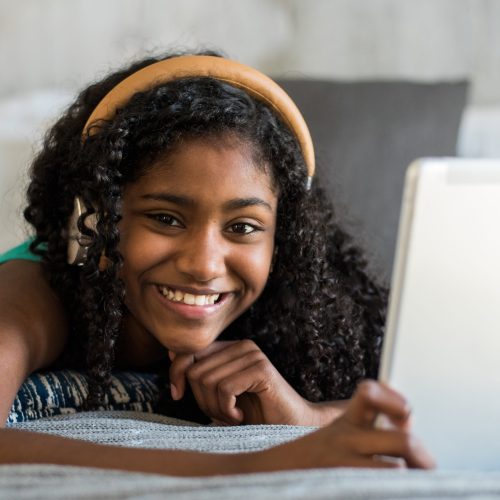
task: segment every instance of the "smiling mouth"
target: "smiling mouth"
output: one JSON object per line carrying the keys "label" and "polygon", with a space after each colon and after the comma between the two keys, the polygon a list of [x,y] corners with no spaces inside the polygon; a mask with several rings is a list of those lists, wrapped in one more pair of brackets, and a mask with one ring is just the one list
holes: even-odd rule
{"label": "smiling mouth", "polygon": [[187,305],[204,306],[213,305],[219,303],[225,294],[194,294],[185,292],[165,286],[158,285],[158,290],[164,297],[173,302],[183,303]]}

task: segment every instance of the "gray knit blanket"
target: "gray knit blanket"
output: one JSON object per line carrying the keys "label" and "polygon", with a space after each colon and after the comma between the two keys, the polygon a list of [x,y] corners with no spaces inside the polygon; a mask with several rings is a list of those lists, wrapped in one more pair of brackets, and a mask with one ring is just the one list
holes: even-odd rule
{"label": "gray knit blanket", "polygon": [[[331,499],[344,498],[367,499],[426,498],[500,498],[500,472],[470,472],[466,473],[345,469],[330,469],[202,478],[182,478],[65,466],[33,465],[0,465],[0,498],[31,499],[47,498],[54,499],[169,498],[180,499],[231,499],[235,498],[276,499]],[[229,453],[260,450],[301,436],[314,429],[294,426],[251,426],[229,427],[201,426],[153,414],[126,412],[90,412],[10,424],[12,428],[49,433],[107,444],[153,448],[184,449]]]}

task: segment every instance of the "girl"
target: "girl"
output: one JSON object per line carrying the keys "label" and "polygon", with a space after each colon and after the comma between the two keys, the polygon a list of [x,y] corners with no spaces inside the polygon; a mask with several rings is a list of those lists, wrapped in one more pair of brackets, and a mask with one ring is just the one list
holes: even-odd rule
{"label": "girl", "polygon": [[[29,249],[41,258],[41,264],[14,259],[0,266],[2,340],[0,344],[0,416],[3,423],[18,388],[28,374],[46,366],[84,367],[90,378],[89,409],[100,405],[113,367],[168,370],[170,397],[163,399],[189,409],[188,418],[222,424],[284,424],[324,426],[320,430],[296,441],[262,452],[231,457],[187,452],[119,449],[4,429],[0,431],[0,462],[44,462],[86,465],[188,475],[229,473],[343,465],[393,467],[400,463],[383,459],[388,455],[402,458],[408,466],[431,467],[433,462],[408,432],[408,409],[403,398],[388,388],[371,381],[362,383],[344,412],[345,403],[361,379],[376,376],[386,295],[366,274],[362,257],[336,222],[320,188],[314,181],[314,154],[308,130],[293,102],[276,84],[255,70],[209,53],[143,60],[86,89],[52,129],[33,165],[25,216],[37,231]],[[389,431],[373,428],[377,414],[385,413],[395,427]]]}

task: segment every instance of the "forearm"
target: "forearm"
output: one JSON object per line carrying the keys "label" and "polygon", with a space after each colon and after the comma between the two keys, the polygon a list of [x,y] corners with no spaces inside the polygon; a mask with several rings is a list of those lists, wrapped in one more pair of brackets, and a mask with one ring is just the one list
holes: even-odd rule
{"label": "forearm", "polygon": [[67,334],[67,326],[66,317],[61,303],[55,292],[50,286],[40,264],[26,261],[14,260],[0,265],[0,329],[2,337],[7,336],[27,352],[29,365],[27,369],[29,373],[49,365],[60,355],[65,345]]}
{"label": "forearm", "polygon": [[22,337],[0,326],[0,330],[2,334],[0,338],[0,428],[4,427],[6,421],[13,401],[21,385],[30,372],[28,348]]}
{"label": "forearm", "polygon": [[40,265],[36,263],[24,261],[10,261],[0,266],[0,427],[3,427],[15,396],[20,386],[29,374],[52,363],[61,353],[65,343],[67,332],[65,315],[59,300],[55,293],[50,287]]}
{"label": "forearm", "polygon": [[261,452],[238,454],[218,454],[187,451],[132,448],[103,445],[43,434],[9,429],[0,429],[0,464],[39,463],[91,467],[179,476],[204,476],[234,474],[271,470],[273,466],[266,461],[260,459]]}

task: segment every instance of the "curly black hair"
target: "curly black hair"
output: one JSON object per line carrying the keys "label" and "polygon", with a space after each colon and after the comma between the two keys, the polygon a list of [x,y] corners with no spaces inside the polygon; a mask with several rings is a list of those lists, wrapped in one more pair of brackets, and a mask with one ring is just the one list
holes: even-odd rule
{"label": "curly black hair", "polygon": [[[69,352],[73,362],[87,368],[91,382],[91,404],[100,404],[113,367],[115,345],[126,311],[123,300],[126,292],[118,275],[123,261],[118,249],[122,191],[127,184],[135,181],[161,156],[167,155],[185,142],[197,138],[223,139],[229,135],[249,145],[259,165],[267,165],[279,196],[275,243],[278,249],[275,263],[264,291],[257,301],[222,333],[220,339],[253,339],[280,372],[301,395],[312,401],[349,398],[360,380],[377,374],[386,304],[387,291],[368,276],[364,256],[340,225],[317,179],[309,191],[306,186],[307,172],[298,143],[290,130],[268,106],[229,84],[208,77],[182,78],[136,94],[118,111],[113,119],[92,124],[92,133],[82,141],[82,129],[95,106],[113,87],[130,74],[165,57],[145,59],[111,75],[83,91],[47,134],[43,147],[32,166],[25,219],[37,230],[31,249],[41,255],[53,286],[60,296],[70,320]],[[79,221],[80,230],[92,237],[87,262],[81,267],[67,265],[67,223],[77,194],[91,211],[97,212],[98,222],[96,234],[86,227],[82,216]],[[99,271],[98,262],[104,251],[111,263],[104,272]]]}

